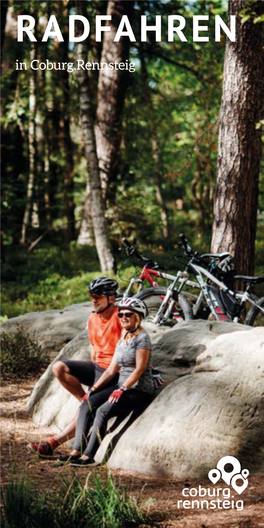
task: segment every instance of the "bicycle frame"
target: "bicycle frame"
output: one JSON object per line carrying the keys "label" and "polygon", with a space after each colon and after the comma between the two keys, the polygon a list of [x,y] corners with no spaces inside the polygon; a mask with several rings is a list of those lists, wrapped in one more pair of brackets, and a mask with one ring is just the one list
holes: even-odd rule
{"label": "bicycle frame", "polygon": [[[177,282],[181,283],[180,291],[186,283],[190,286],[197,289],[198,285],[197,283],[188,280],[188,273],[180,271],[176,275],[173,275],[148,268],[146,264],[143,268],[138,279],[132,277],[128,286],[123,295],[123,297],[130,297],[134,285],[138,283],[138,289],[136,293],[139,293],[143,288],[143,280],[147,281],[153,288],[157,288],[160,286],[154,278],[159,277],[171,281],[172,284],[169,287],[164,298],[161,296],[162,301],[161,308],[165,303],[167,304],[169,297],[172,297],[175,286]],[[169,309],[174,319],[180,320],[182,319],[178,310],[175,305],[175,298],[171,302]],[[159,311],[158,311],[153,321],[155,324],[159,318]],[[172,292],[170,296],[170,292]]]}
{"label": "bicycle frame", "polygon": [[[194,313],[196,314],[201,304],[203,296],[204,296],[210,309],[212,314],[215,316],[216,320],[222,321],[226,321],[231,320],[226,314],[223,306],[212,292],[209,293],[209,290],[207,281],[209,280],[219,287],[219,289],[229,293],[234,294],[224,283],[220,281],[209,272],[200,266],[191,262],[189,267],[193,270],[201,289],[198,299],[194,306]],[[203,274],[206,278],[205,282],[203,278]]]}
{"label": "bicycle frame", "polygon": [[166,273],[151,269],[146,266],[144,266],[140,274],[139,278],[135,279],[134,277],[131,278],[128,286],[123,295],[125,297],[131,296],[131,292],[133,288],[134,284],[138,283],[138,289],[136,293],[138,293],[142,290],[143,286],[143,282],[144,280],[148,282],[153,287],[158,289],[159,285],[153,277],[159,277],[167,280],[174,281],[175,277],[175,276]]}
{"label": "bicycle frame", "polygon": [[[191,286],[197,288],[197,283],[194,283],[188,280],[188,273],[179,271],[173,278],[171,285],[167,288],[167,292],[157,313],[153,321],[156,324],[162,325],[170,317],[171,313],[175,319],[179,320],[183,320],[180,315],[179,311],[175,307],[175,301],[177,300],[178,296],[186,283]],[[181,282],[179,287],[176,291],[175,288],[177,282]],[[176,298],[174,297],[176,293]],[[165,313],[163,312],[165,308]]]}
{"label": "bicycle frame", "polygon": [[124,294],[124,297],[129,297],[133,288],[134,284],[138,283],[138,288],[137,293],[138,293],[142,290],[143,286],[143,281],[146,280],[152,287],[156,288],[159,286],[152,276],[157,277],[162,277],[162,273],[151,269],[146,266],[144,266],[142,270],[138,279],[135,279],[133,276],[130,280],[130,281],[129,285]]}
{"label": "bicycle frame", "polygon": [[[201,304],[202,298],[204,296],[210,309],[212,314],[215,316],[216,320],[223,321],[229,321],[238,322],[239,318],[236,316],[232,318],[230,314],[228,314],[223,305],[221,301],[219,304],[219,299],[214,296],[212,292],[209,293],[209,286],[207,281],[209,280],[219,287],[219,289],[225,292],[227,292],[237,300],[239,300],[240,309],[239,313],[241,313],[243,307],[246,302],[249,302],[256,307],[258,307],[264,314],[264,309],[257,304],[251,295],[247,291],[243,292],[235,292],[229,289],[224,283],[220,281],[209,272],[200,266],[194,263],[190,263],[190,267],[194,270],[196,277],[201,289],[198,299],[193,308],[195,314],[198,310]],[[203,276],[207,277],[205,282]]]}

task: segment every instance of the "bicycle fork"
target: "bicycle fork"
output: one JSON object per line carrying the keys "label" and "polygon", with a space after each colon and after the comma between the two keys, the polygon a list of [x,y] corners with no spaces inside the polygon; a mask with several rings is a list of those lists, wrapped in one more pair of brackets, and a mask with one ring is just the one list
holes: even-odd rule
{"label": "bicycle fork", "polygon": [[[178,272],[174,280],[171,284],[167,290],[166,294],[158,311],[153,321],[156,324],[161,325],[165,323],[171,315],[178,323],[184,320],[178,309],[176,305],[176,301],[178,300],[179,294],[188,278],[187,274],[183,272]],[[178,290],[175,290],[175,287],[180,278],[180,277],[184,277],[182,281]]]}

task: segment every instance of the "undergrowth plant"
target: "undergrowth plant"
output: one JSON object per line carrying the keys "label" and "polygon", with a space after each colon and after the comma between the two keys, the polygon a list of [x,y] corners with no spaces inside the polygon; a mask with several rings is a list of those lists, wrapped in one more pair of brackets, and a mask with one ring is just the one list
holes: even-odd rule
{"label": "undergrowth plant", "polygon": [[13,472],[9,483],[1,493],[1,501],[3,505],[3,513],[1,523],[2,528],[41,528],[47,526],[56,526],[49,523],[52,521],[51,512],[44,496],[36,493],[33,489],[33,483],[27,480],[26,479],[24,474],[17,480],[15,480]]}
{"label": "undergrowth plant", "polygon": [[105,479],[98,474],[89,473],[84,484],[75,476],[71,482],[63,480],[62,485],[58,490],[57,494],[49,495],[47,491],[44,495],[33,492],[34,483],[27,482],[24,476],[15,482],[12,474],[10,483],[6,486],[3,492],[3,527],[8,528],[60,528],[102,528],[121,528],[137,526],[146,522],[146,517],[140,510],[139,503],[134,497],[128,496],[126,489],[116,484],[108,471]]}
{"label": "undergrowth plant", "polygon": [[1,350],[0,359],[1,378],[3,379],[11,375],[19,375],[20,378],[28,375],[28,374],[37,372],[47,364],[47,357],[38,342],[31,337],[22,327],[18,327],[16,331],[2,331],[0,337]]}

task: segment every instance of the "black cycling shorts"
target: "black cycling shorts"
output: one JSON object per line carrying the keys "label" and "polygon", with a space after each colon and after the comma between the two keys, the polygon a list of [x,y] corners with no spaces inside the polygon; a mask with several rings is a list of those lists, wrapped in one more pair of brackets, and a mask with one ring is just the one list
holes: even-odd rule
{"label": "black cycling shorts", "polygon": [[[91,387],[101,376],[105,369],[98,365],[98,364],[91,361],[71,360],[62,360],[63,363],[68,366],[70,370],[70,374],[77,378],[81,384]],[[105,384],[103,388],[117,384],[119,375],[118,376],[118,372],[109,382]]]}

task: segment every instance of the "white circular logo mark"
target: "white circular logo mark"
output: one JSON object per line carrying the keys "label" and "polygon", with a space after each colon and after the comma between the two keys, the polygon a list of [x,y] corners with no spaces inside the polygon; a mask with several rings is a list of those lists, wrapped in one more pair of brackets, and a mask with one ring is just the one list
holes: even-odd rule
{"label": "white circular logo mark", "polygon": [[[234,490],[239,494],[240,494],[247,488],[248,484],[247,478],[250,472],[246,469],[241,470],[241,465],[239,461],[235,457],[231,456],[225,456],[220,459],[217,465],[217,468],[209,471],[208,476],[212,483],[214,484],[221,478],[229,485],[231,484]],[[238,484],[240,480],[243,484]]]}

